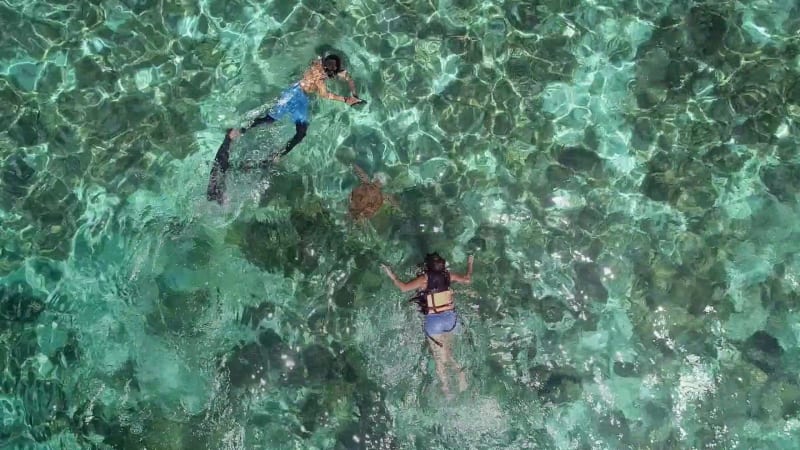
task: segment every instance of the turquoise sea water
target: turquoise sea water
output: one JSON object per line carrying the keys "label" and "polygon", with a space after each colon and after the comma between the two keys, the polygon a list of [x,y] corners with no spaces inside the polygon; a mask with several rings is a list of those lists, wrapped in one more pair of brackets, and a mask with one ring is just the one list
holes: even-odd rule
{"label": "turquoise sea water", "polygon": [[[800,9],[794,1],[549,0],[545,1],[412,0],[288,1],[0,1],[0,447],[14,449],[707,449],[800,449],[800,159],[797,152],[800,121]],[[204,200],[211,162],[226,128],[244,124],[264,111],[318,53],[330,48],[342,52],[367,106],[315,101],[308,138],[268,172],[232,172],[225,207]],[[468,254],[476,255],[474,283],[456,289],[462,323],[454,353],[466,369],[471,387],[453,400],[442,398],[417,315],[377,267],[385,262],[408,280],[425,253],[437,250],[461,273]],[[352,224],[346,216],[349,192],[357,183],[352,163],[381,178],[399,202],[399,210],[384,209],[367,225]],[[289,122],[248,134],[234,145],[234,161],[262,157],[282,145],[295,131]]]}

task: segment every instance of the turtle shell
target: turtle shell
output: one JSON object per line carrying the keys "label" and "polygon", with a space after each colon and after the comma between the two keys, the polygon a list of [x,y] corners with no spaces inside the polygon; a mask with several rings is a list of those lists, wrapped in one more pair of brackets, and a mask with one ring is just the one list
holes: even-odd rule
{"label": "turtle shell", "polygon": [[372,182],[361,184],[353,189],[350,198],[349,210],[351,217],[357,220],[362,219],[368,219],[375,215],[382,205],[384,200],[383,194],[380,187],[377,183]]}

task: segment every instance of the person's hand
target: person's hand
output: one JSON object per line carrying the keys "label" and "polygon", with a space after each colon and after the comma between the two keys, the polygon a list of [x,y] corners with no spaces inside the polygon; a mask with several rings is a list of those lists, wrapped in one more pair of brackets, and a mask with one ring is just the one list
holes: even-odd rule
{"label": "person's hand", "polygon": [[395,277],[394,276],[391,270],[387,265],[383,264],[380,265],[380,266],[387,275],[391,278]]}
{"label": "person's hand", "polygon": [[468,257],[468,261],[467,261],[469,266],[472,266],[474,261],[474,257],[475,256],[471,255]]}
{"label": "person's hand", "polygon": [[351,106],[361,102],[361,99],[358,98],[353,96],[349,96],[351,97],[346,97],[345,100],[346,103]]}
{"label": "person's hand", "polygon": [[236,139],[242,135],[240,134],[242,134],[240,130],[236,128],[231,128],[233,129],[229,129],[227,135],[232,139]]}

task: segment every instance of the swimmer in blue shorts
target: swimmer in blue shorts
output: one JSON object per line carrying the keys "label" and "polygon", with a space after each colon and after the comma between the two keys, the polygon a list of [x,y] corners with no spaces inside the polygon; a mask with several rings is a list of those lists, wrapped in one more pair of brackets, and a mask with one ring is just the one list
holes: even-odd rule
{"label": "swimmer in blue shorts", "polygon": [[[216,154],[211,173],[207,193],[208,200],[212,200],[222,203],[223,197],[225,172],[229,169],[230,148],[231,142],[253,127],[272,123],[286,116],[290,116],[295,124],[296,133],[286,145],[283,150],[271,159],[274,161],[290,152],[306,135],[309,123],[309,94],[314,93],[320,97],[343,102],[351,106],[363,102],[356,96],[356,89],[354,81],[342,66],[340,57],[333,53],[322,58],[315,59],[303,74],[301,80],[282,92],[280,99],[273,105],[265,116],[258,118],[249,126],[239,129],[229,129],[223,142]],[[329,79],[338,79],[347,81],[351,94],[348,98],[329,92],[325,83]],[[270,160],[265,160],[258,165],[266,165]]]}
{"label": "swimmer in blue shorts", "polygon": [[469,284],[471,280],[474,258],[469,255],[467,274],[461,275],[449,272],[446,267],[446,261],[436,253],[426,255],[423,271],[415,279],[407,283],[400,281],[388,266],[382,264],[381,267],[396,286],[404,292],[416,289],[418,294],[411,300],[417,302],[419,309],[425,316],[423,330],[426,336],[430,341],[430,346],[434,354],[437,374],[440,380],[444,394],[450,396],[447,368],[450,364],[458,374],[460,391],[464,391],[467,387],[467,381],[462,368],[452,357],[451,348],[452,332],[456,328],[458,319],[455,311],[454,296],[450,288],[451,281]]}

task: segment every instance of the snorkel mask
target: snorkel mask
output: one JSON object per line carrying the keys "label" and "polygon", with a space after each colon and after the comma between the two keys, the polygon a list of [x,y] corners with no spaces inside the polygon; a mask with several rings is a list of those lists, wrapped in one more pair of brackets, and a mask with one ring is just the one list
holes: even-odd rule
{"label": "snorkel mask", "polygon": [[342,71],[341,64],[341,59],[336,55],[331,54],[324,57],[322,63],[325,73],[328,78],[333,78]]}

